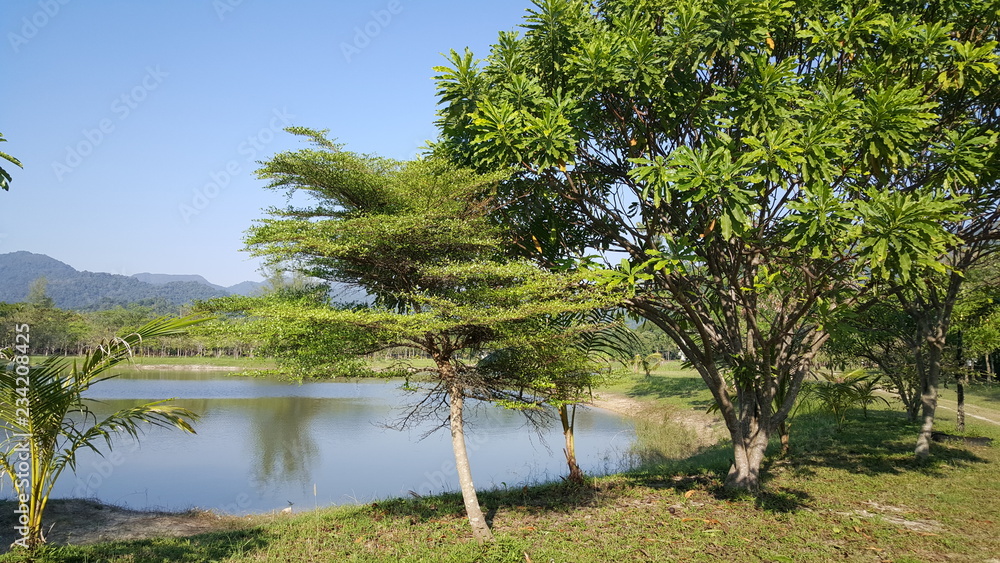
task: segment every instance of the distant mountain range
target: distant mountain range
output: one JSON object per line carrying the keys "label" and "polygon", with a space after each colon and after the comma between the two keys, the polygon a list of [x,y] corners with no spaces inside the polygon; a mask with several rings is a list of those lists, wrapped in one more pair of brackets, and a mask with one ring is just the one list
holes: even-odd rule
{"label": "distant mountain range", "polygon": [[177,275],[144,273],[127,276],[115,274],[79,271],[68,265],[46,255],[20,251],[0,255],[0,301],[10,303],[22,302],[27,298],[30,284],[43,276],[47,282],[46,293],[60,309],[99,310],[132,303],[182,305],[195,301],[236,294],[241,295],[251,295],[259,292],[265,283],[248,281],[228,287],[212,284],[200,275]]}

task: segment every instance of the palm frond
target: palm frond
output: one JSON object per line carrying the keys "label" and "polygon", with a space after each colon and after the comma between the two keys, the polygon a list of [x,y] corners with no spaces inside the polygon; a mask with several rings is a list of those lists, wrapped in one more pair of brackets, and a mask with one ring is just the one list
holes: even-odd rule
{"label": "palm frond", "polygon": [[[9,188],[9,183],[11,180],[10,174],[2,167],[0,167],[0,189],[7,191]],[[0,158],[9,162],[19,167],[23,167],[20,161],[14,157],[4,152],[0,151]],[[0,142],[6,142],[6,140],[1,133],[0,136]]]}
{"label": "palm frond", "polygon": [[[120,410],[83,430],[78,429],[77,425],[70,423],[64,426],[64,432],[68,439],[55,458],[55,466],[59,468],[68,464],[75,472],[75,457],[78,450],[87,448],[103,456],[102,452],[97,446],[102,438],[107,447],[111,449],[113,438],[124,434],[138,440],[144,425],[167,428],[173,427],[192,434],[196,433],[190,422],[197,420],[198,415],[187,409],[165,404],[173,399],[168,399],[148,403]],[[84,415],[92,414],[89,410]]]}

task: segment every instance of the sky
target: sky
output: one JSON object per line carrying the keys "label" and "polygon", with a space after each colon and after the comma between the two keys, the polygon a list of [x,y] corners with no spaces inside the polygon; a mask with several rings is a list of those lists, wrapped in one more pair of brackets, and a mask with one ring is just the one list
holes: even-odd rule
{"label": "sky", "polygon": [[81,270],[129,275],[138,273],[199,274],[220,286],[261,279],[259,260],[242,251],[244,232],[272,206],[286,205],[284,195],[267,189],[254,173],[260,162],[279,152],[307,147],[283,128],[291,125],[325,130],[348,150],[399,159],[414,158],[426,141],[436,138],[434,66],[445,64],[444,53],[469,47],[479,58],[486,56],[499,31],[517,29],[531,0],[375,0],[371,1],[271,0],[1,0],[0,5],[0,77],[0,131],[7,140],[0,149],[22,161],[23,169],[0,163],[13,177],[9,193],[0,191],[0,254],[21,250],[48,255]]}

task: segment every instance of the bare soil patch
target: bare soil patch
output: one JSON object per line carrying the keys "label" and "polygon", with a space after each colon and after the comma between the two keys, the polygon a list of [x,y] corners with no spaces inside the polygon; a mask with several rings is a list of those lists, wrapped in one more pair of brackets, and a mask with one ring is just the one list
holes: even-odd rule
{"label": "bare soil patch", "polygon": [[[52,499],[45,511],[45,535],[48,543],[63,545],[83,545],[111,541],[143,539],[158,537],[183,537],[212,532],[237,529],[246,525],[244,519],[233,516],[221,516],[210,512],[194,511],[179,513],[148,511],[136,511],[83,499]],[[3,511],[0,518],[0,553],[6,552],[19,535],[15,535],[14,506],[12,502],[2,502],[0,507]]]}

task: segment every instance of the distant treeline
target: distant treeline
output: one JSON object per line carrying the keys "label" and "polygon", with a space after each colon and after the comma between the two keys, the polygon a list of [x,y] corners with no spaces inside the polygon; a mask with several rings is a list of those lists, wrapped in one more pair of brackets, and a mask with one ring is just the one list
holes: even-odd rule
{"label": "distant treeline", "polygon": [[[0,349],[14,343],[14,324],[28,323],[31,328],[31,355],[80,355],[92,350],[103,341],[130,333],[150,320],[165,315],[179,315],[185,312],[183,308],[162,303],[127,305],[101,311],[85,312],[59,309],[43,299],[42,301],[12,304],[0,303]],[[182,337],[161,338],[144,342],[135,352],[137,356],[207,356],[252,357],[255,352],[255,345],[224,333],[196,328],[190,334]]]}

